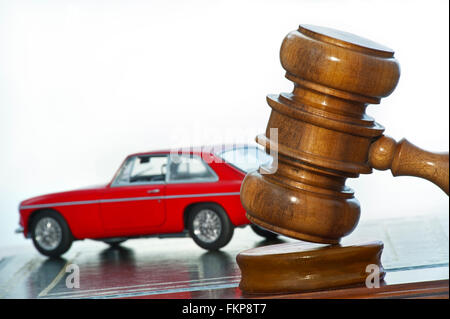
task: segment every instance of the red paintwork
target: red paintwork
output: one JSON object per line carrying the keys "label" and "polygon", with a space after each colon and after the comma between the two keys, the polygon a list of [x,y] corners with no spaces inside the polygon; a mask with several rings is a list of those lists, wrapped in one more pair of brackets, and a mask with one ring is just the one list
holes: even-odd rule
{"label": "red paintwork", "polygon": [[[212,202],[220,205],[227,213],[233,225],[238,226],[249,224],[248,220],[245,216],[245,212],[240,202],[239,194],[226,196],[213,196],[201,198],[169,198],[158,200],[149,200],[103,203],[98,202],[89,204],[48,207],[59,212],[66,220],[72,233],[76,239],[147,235],[184,232],[185,228],[183,217],[187,207],[192,204],[204,202]],[[24,229],[24,236],[28,234],[30,216],[41,208],[21,208],[25,206],[66,202],[95,201],[106,199],[135,198],[153,196],[219,193],[239,193],[244,173],[215,156],[213,152],[205,154],[205,153],[193,151],[189,152],[202,157],[216,173],[219,178],[218,182],[192,183],[172,183],[124,186],[111,186],[116,174],[109,184],[105,185],[70,191],[50,194],[31,198],[21,202],[20,207],[20,224]],[[127,158],[138,155],[159,154],[170,154],[169,150],[131,154]],[[161,191],[156,194],[148,194],[147,191],[157,187]]]}

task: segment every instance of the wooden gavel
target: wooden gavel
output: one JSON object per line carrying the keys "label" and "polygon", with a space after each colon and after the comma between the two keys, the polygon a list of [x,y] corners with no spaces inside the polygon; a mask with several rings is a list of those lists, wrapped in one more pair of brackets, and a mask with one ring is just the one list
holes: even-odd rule
{"label": "wooden gavel", "polygon": [[[348,33],[321,27],[301,25],[299,29],[288,34],[282,43],[280,58],[288,79],[294,83],[294,92],[268,96],[267,100],[272,110],[265,135],[258,136],[258,141],[269,151],[275,147],[278,152],[278,166],[275,173],[266,175],[263,167],[245,177],[241,190],[241,200],[249,220],[269,230],[295,238],[318,243],[336,244],[356,227],[360,216],[360,205],[352,190],[345,185],[346,179],[373,172],[372,168],[383,170],[390,169],[394,176],[409,175],[424,178],[438,185],[444,192],[449,193],[449,153],[440,154],[431,153],[418,148],[405,140],[398,142],[383,135],[384,128],[364,113],[368,104],[378,104],[381,98],[389,95],[397,85],[400,74],[399,65],[392,50],[374,42]],[[278,130],[276,139],[270,135],[273,128]]]}

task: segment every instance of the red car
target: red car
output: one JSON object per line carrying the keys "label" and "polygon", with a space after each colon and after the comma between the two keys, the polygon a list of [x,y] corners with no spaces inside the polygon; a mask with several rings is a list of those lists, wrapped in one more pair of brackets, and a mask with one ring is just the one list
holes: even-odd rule
{"label": "red car", "polygon": [[[132,154],[127,157],[111,181],[105,185],[51,194],[30,198],[20,203],[20,227],[17,232],[22,232],[26,238],[31,238],[38,251],[44,255],[54,257],[59,256],[68,250],[74,240],[89,239],[101,240],[112,245],[117,245],[130,238],[157,236],[162,237],[186,236],[190,235],[200,247],[210,250],[216,250],[226,245],[232,238],[234,227],[244,226],[249,224],[240,201],[240,185],[246,173],[270,162],[272,158],[259,148],[246,145],[241,146],[225,146],[175,153],[171,150]],[[271,239],[276,235],[252,224],[252,228],[260,235]]]}

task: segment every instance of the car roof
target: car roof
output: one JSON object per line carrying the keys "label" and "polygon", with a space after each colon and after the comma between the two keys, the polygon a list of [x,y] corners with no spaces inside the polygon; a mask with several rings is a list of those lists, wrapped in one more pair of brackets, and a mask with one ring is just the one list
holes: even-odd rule
{"label": "car roof", "polygon": [[257,144],[217,144],[215,145],[208,145],[198,146],[184,147],[169,149],[164,149],[156,150],[145,152],[134,153],[127,156],[127,157],[149,155],[164,154],[168,154],[174,151],[183,152],[181,153],[197,154],[206,153],[216,155],[222,152],[234,149],[245,148],[259,148]]}

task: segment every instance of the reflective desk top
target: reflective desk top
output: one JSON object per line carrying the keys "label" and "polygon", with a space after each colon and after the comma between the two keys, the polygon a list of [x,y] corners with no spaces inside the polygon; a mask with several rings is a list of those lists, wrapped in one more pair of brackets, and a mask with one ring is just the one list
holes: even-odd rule
{"label": "reflective desk top", "polygon": [[[217,252],[208,252],[196,246],[190,238],[157,239],[157,238],[129,240],[118,248],[110,248],[104,243],[88,240],[75,242],[64,258],[54,260],[45,258],[36,252],[30,241],[28,246],[13,248],[7,251],[0,251],[0,298],[208,298],[245,298],[238,287],[240,279],[240,272],[235,260],[236,255],[243,250],[267,244],[293,242],[293,239],[283,237],[271,242],[263,240],[247,227],[236,229],[233,239],[228,246]],[[448,216],[435,215],[400,219],[366,221],[361,223],[352,235],[343,241],[374,239],[382,240],[385,245],[382,261],[387,273],[385,280],[387,285],[448,279],[449,244],[448,223]],[[71,263],[78,264],[80,271],[80,288],[66,288],[66,266]]]}

